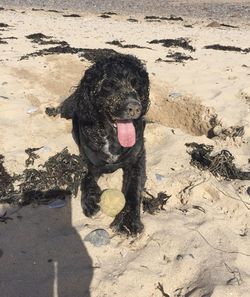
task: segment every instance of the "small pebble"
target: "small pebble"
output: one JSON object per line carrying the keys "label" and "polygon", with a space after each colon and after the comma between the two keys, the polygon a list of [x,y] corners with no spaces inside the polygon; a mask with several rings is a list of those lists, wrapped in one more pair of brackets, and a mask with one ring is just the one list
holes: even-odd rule
{"label": "small pebble", "polygon": [[249,196],[250,196],[250,186],[249,186],[246,191]]}
{"label": "small pebble", "polygon": [[54,201],[49,204],[48,207],[51,209],[61,208],[65,206],[66,204],[66,203],[65,199],[58,199]]}
{"label": "small pebble", "polygon": [[106,245],[110,243],[110,240],[109,235],[107,231],[103,229],[96,229],[85,236],[84,241],[87,241],[94,245],[94,246],[99,247],[103,245]]}

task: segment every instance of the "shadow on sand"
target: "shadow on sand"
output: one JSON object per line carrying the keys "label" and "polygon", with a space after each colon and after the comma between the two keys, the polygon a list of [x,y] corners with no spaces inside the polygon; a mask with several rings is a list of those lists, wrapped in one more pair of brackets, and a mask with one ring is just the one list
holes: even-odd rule
{"label": "shadow on sand", "polygon": [[89,289],[93,273],[92,261],[88,254],[76,229],[72,226],[71,215],[71,201],[67,201],[67,206],[59,209],[50,209],[46,206],[33,207],[29,206],[21,209],[11,216],[14,218],[6,224],[0,222],[0,295],[4,297],[90,297]]}

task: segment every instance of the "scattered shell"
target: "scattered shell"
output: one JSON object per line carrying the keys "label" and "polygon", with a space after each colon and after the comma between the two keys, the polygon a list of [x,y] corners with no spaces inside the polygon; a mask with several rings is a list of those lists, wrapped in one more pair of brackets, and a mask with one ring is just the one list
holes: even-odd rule
{"label": "scattered shell", "polygon": [[38,108],[33,106],[31,108],[30,106],[27,110],[27,113],[30,114],[34,113],[39,110],[38,109]]}

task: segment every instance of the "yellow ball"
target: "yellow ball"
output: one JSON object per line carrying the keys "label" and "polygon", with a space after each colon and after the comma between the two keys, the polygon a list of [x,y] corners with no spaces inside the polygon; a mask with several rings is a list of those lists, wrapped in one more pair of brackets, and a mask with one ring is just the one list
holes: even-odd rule
{"label": "yellow ball", "polygon": [[114,217],[124,208],[125,204],[125,199],[124,195],[121,191],[114,189],[108,189],[103,192],[100,198],[100,202],[99,204],[102,212],[111,217]]}

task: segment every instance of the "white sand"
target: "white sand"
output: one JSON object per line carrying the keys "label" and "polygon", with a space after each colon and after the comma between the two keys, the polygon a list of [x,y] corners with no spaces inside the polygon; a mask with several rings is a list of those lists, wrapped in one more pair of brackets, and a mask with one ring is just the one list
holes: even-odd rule
{"label": "white sand", "polygon": [[[82,216],[79,197],[68,202],[67,208],[52,210],[45,206],[34,208],[30,206],[17,211],[7,206],[0,206],[2,210],[8,209],[13,220],[6,224],[0,223],[0,275],[0,296],[5,297],[89,296],[86,290],[90,289],[91,297],[117,296],[160,297],[164,295],[157,287],[161,284],[168,296],[215,297],[248,297],[250,289],[250,253],[249,218],[250,198],[245,191],[250,184],[246,181],[221,181],[206,172],[202,172],[189,165],[190,157],[186,151],[185,143],[194,141],[214,145],[216,151],[226,148],[232,152],[237,166],[249,172],[250,112],[250,54],[209,50],[202,47],[216,43],[246,48],[250,46],[250,24],[238,22],[239,28],[207,27],[210,21],[187,20],[183,22],[145,22],[142,16],[136,16],[138,23],[126,22],[127,16],[113,16],[109,19],[103,19],[93,15],[82,14],[82,18],[63,18],[61,14],[36,12],[26,9],[26,13],[1,10],[1,21],[12,26],[8,31],[1,31],[0,38],[12,36],[19,38],[7,40],[8,44],[1,44],[0,69],[0,95],[9,99],[0,98],[0,153],[5,156],[5,166],[11,173],[23,171],[26,156],[25,148],[45,146],[49,149],[40,152],[40,163],[67,146],[72,153],[78,151],[71,135],[71,122],[57,117],[52,119],[44,114],[46,106],[56,106],[72,92],[71,87],[77,84],[90,62],[81,60],[75,55],[55,55],[19,60],[22,55],[50,46],[41,46],[30,42],[24,35],[40,32],[68,42],[72,47],[95,48],[112,48],[120,52],[134,54],[145,62],[151,79],[151,108],[147,117],[157,123],[148,124],[146,131],[148,191],[155,195],[162,190],[171,196],[164,210],[153,216],[145,213],[141,216],[145,226],[143,234],[135,239],[122,237],[113,233],[109,226],[111,219],[100,213],[93,220]],[[155,62],[158,58],[164,59],[170,50],[159,44],[147,44],[153,39],[176,38],[189,38],[196,51],[191,53],[180,49],[171,49],[189,54],[196,59],[183,64]],[[246,128],[244,138],[221,140],[207,139],[206,134],[209,128],[209,118],[216,113],[224,126],[242,125]],[[105,228],[111,236],[111,244],[97,248],[82,240],[90,231],[98,228]],[[102,178],[100,184],[104,187],[120,188],[121,172]],[[124,49],[104,43],[115,39],[124,40],[124,44],[133,44],[149,47],[153,49]],[[165,177],[159,182],[155,174],[160,174]],[[183,24],[193,24],[192,28],[184,27]],[[30,107],[37,110],[29,115]]]}

